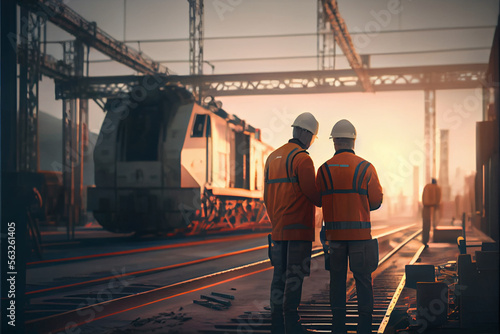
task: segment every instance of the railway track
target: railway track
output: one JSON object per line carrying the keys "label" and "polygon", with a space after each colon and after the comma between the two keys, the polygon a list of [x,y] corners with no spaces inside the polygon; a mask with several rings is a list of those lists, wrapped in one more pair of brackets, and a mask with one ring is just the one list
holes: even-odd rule
{"label": "railway track", "polygon": [[[136,279],[139,275],[174,269],[174,267],[155,268],[149,272],[126,273],[126,275],[118,273],[111,277],[97,281],[81,282],[80,287],[98,284],[91,292],[69,294],[58,298],[50,298],[51,293],[70,289],[73,291],[78,286],[68,285],[43,291],[39,290],[30,294],[50,295],[46,298],[33,298],[39,301],[28,308],[26,325],[28,330],[40,333],[56,332],[73,328],[106,317],[163,301],[179,296],[238,279],[271,269],[269,260],[263,260],[246,265],[163,286],[151,284],[142,284]],[[317,321],[322,321],[326,327],[328,320],[327,314],[329,306],[328,301],[319,299],[312,303],[305,303],[301,309],[305,317],[310,316],[310,327],[319,326]],[[382,245],[395,239],[394,234],[407,235],[411,229],[415,230],[415,226],[396,229],[379,236],[379,240]],[[325,309],[323,316],[314,318],[312,314],[316,307]],[[225,254],[217,258],[242,255],[245,251]],[[246,253],[265,249],[267,245],[246,250]],[[201,262],[187,262],[176,267],[187,267]],[[318,258],[322,253],[321,249],[316,249],[313,256]],[[380,319],[378,308],[375,319]],[[204,261],[211,261],[216,259],[208,257]],[[406,243],[412,239],[408,238],[402,242]],[[419,233],[417,232],[410,237],[413,238]],[[244,315],[238,321],[245,320]],[[355,298],[350,304],[355,304]],[[266,330],[265,325],[260,330]],[[133,277],[135,280],[126,280]],[[228,332],[225,328],[223,332]]]}
{"label": "railway track", "polygon": [[[50,318],[58,315],[93,306],[102,302],[150,291],[160,288],[160,284],[150,283],[154,281],[172,283],[182,279],[171,273],[174,269],[177,275],[179,269],[187,272],[184,277],[190,278],[206,271],[209,262],[219,261],[214,265],[220,266],[221,261],[247,254],[251,258],[265,258],[267,245],[262,245],[265,233],[213,238],[208,240],[195,240],[187,242],[115,252],[57,259],[46,261],[42,263],[32,264],[28,272],[32,276],[36,276],[41,269],[44,273],[57,271],[57,277],[53,274],[54,279],[46,280],[39,278],[37,283],[28,284],[26,295],[29,300],[25,314],[28,323],[37,323],[39,319]],[[126,263],[130,260],[126,255],[138,256],[145,264],[138,270],[132,270],[133,265],[120,267],[119,263]],[[189,253],[185,249],[192,251],[195,249],[198,254],[178,258],[174,257],[169,259],[172,264],[155,266],[159,262],[165,264],[166,258],[171,251],[176,250],[178,254]],[[236,244],[243,241],[244,248],[240,249],[233,246],[223,246],[230,247],[227,252],[219,254],[213,249],[228,244]],[[73,272],[65,265],[84,267],[84,274]],[[110,265],[109,269],[101,271],[96,266],[103,261]],[[166,275],[171,276],[170,280],[161,280]],[[183,262],[183,258],[191,259]],[[237,248],[233,252],[230,248]]]}
{"label": "railway track", "polygon": [[25,265],[29,267],[35,267],[39,266],[63,263],[88,260],[117,256],[148,252],[171,249],[196,246],[229,241],[237,241],[262,237],[267,235],[267,233],[258,233],[256,234],[248,234],[236,236],[222,237],[212,239],[183,242],[165,245],[161,245],[117,251],[111,252],[92,254],[70,257],[63,257],[29,262]]}
{"label": "railway track", "polygon": [[[398,253],[402,259],[408,259],[405,264],[412,264],[416,262],[424,249],[424,246],[419,247],[417,251],[413,253],[400,254],[405,245],[416,238],[422,231],[418,230],[408,236],[382,258],[379,262],[379,266],[372,276],[374,280],[374,309],[372,327],[372,333],[383,333],[405,283],[404,266],[391,265],[390,261]],[[329,298],[329,291],[323,291],[313,296],[312,300],[300,303],[299,312],[303,325],[312,332],[323,333],[331,333],[332,319]],[[215,328],[201,331],[206,334],[270,333],[271,324],[270,311],[264,312],[248,312],[230,320],[230,322],[215,325]],[[349,288],[347,292],[347,321],[346,325],[348,333],[356,333],[357,319],[357,296],[355,292],[353,278],[348,283]],[[377,238],[385,239],[394,233],[387,233]],[[316,256],[323,255],[320,251]]]}

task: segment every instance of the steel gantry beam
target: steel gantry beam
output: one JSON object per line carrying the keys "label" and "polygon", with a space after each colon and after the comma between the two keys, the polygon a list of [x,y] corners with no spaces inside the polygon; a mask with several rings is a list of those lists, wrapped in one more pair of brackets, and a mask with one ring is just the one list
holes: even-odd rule
{"label": "steel gantry beam", "polygon": [[[56,80],[56,98],[60,99],[71,98],[101,98],[114,97],[130,92],[136,87],[141,90],[154,88],[169,83],[179,83],[190,87],[200,86],[206,96],[227,96],[252,95],[326,93],[364,92],[359,79],[353,70],[333,70],[329,71],[317,71],[254,73],[217,75],[191,76],[164,76],[160,75],[144,76],[127,76],[87,77],[69,80]],[[373,84],[374,91],[425,90],[475,88],[483,83],[487,64],[464,64],[459,65],[412,67],[368,69],[367,74]]]}
{"label": "steel gantry beam", "polygon": [[169,69],[154,61],[142,53],[115,39],[101,29],[93,22],[88,21],[81,16],[69,7],[59,0],[16,0],[19,5],[28,9],[40,17],[48,20],[69,33],[87,45],[94,48],[113,59],[141,73],[146,74],[160,73],[169,74]]}
{"label": "steel gantry beam", "polygon": [[368,75],[366,66],[364,65],[360,56],[355,49],[345,23],[339,12],[338,5],[336,0],[322,0],[323,4],[324,12],[328,19],[334,32],[334,37],[336,42],[341,48],[351,67],[359,78],[364,91],[369,92],[374,92],[370,79],[370,76]]}

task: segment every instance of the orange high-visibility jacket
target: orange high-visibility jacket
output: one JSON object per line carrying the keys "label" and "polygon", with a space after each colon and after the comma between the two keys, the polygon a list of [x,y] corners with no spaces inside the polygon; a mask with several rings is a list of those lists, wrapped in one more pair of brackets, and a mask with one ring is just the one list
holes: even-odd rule
{"label": "orange high-visibility jacket", "polygon": [[438,206],[440,203],[441,196],[441,192],[440,187],[436,184],[434,184],[430,183],[432,184],[427,184],[424,188],[422,195],[422,204],[425,206]]}
{"label": "orange high-visibility jacket", "polygon": [[316,183],[322,194],[322,208],[327,240],[367,240],[372,238],[371,231],[370,211],[378,209],[382,203],[383,195],[381,186],[375,168],[367,161],[355,155],[353,150],[338,150],[332,158],[324,163],[318,170],[316,178]]}
{"label": "orange high-visibility jacket", "polygon": [[267,210],[272,226],[272,239],[277,241],[284,240],[299,240],[314,241],[315,206],[302,191],[300,185],[301,180],[297,176],[303,172],[312,173],[311,178],[314,187],[314,165],[306,150],[302,149],[299,145],[289,142],[271,153],[266,161],[265,168],[265,180],[264,199]]}

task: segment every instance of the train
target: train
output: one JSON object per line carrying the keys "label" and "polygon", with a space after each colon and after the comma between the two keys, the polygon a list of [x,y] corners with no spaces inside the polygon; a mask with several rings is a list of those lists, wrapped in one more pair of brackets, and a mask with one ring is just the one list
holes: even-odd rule
{"label": "train", "polygon": [[198,104],[194,94],[181,85],[166,85],[151,91],[140,97],[134,96],[132,92],[124,96],[109,98],[104,106],[106,113],[94,151],[95,177],[95,186],[89,188],[87,194],[87,207],[97,221],[105,229],[116,233],[134,232],[139,234],[154,233],[201,233],[205,231],[232,230],[242,228],[270,228],[263,200],[265,159],[274,149],[261,140],[261,132],[235,115],[226,112],[219,101],[210,98]]}

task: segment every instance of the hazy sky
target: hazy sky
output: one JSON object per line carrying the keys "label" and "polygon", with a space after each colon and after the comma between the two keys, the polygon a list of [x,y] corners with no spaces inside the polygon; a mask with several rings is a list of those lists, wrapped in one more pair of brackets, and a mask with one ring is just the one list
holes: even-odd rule
{"label": "hazy sky", "polygon": [[[320,121],[319,138],[309,151],[317,167],[333,154],[333,145],[328,139],[332,125],[342,117],[351,120],[358,130],[356,153],[373,163],[379,174],[386,194],[412,194],[412,176],[408,169],[414,164],[419,165],[423,188],[424,95],[421,91],[403,92],[325,94],[311,95],[221,97],[225,110],[235,114],[263,130],[264,139],[275,147],[282,145],[291,135],[290,124],[299,113],[310,110]],[[384,67],[472,63],[487,63],[495,28],[419,32],[415,33],[379,33],[379,31],[448,27],[495,26],[498,18],[498,0],[401,0],[397,15],[389,13],[388,9],[399,3],[395,0],[339,0],[339,9],[352,35],[359,54],[387,53],[458,48],[487,48],[486,50],[390,56],[371,56],[371,67]],[[204,58],[215,65],[215,74],[248,72],[317,70],[316,58],[292,60],[254,61],[219,61],[225,59],[291,56],[316,56],[316,0],[205,0],[205,37],[292,34],[310,33],[310,36],[273,38],[206,40]],[[98,26],[119,40],[182,39],[188,37],[188,2],[184,0],[68,0],[67,4],[89,20],[96,21]],[[467,174],[475,170],[475,122],[483,120],[479,91],[471,90],[437,91],[437,129],[450,129],[450,180],[454,180],[457,167]],[[178,74],[188,74],[188,41],[141,44],[140,49],[155,60],[183,60],[163,64]],[[40,108],[61,118],[61,101],[54,101],[53,81],[44,77],[40,90]],[[110,75],[133,74],[132,70],[113,62],[90,64],[90,75]],[[97,133],[103,118],[103,112],[92,102],[89,128]],[[72,39],[69,35],[49,24],[48,40]],[[62,55],[60,46],[50,45],[49,52],[59,59]],[[92,50],[90,60],[107,59],[101,54]],[[344,59],[337,59],[336,68],[344,68],[348,66]],[[211,73],[211,69],[207,64],[204,68],[205,73]],[[129,43],[133,48],[139,48],[138,43]],[[455,185],[455,190],[462,186],[460,182]]]}

